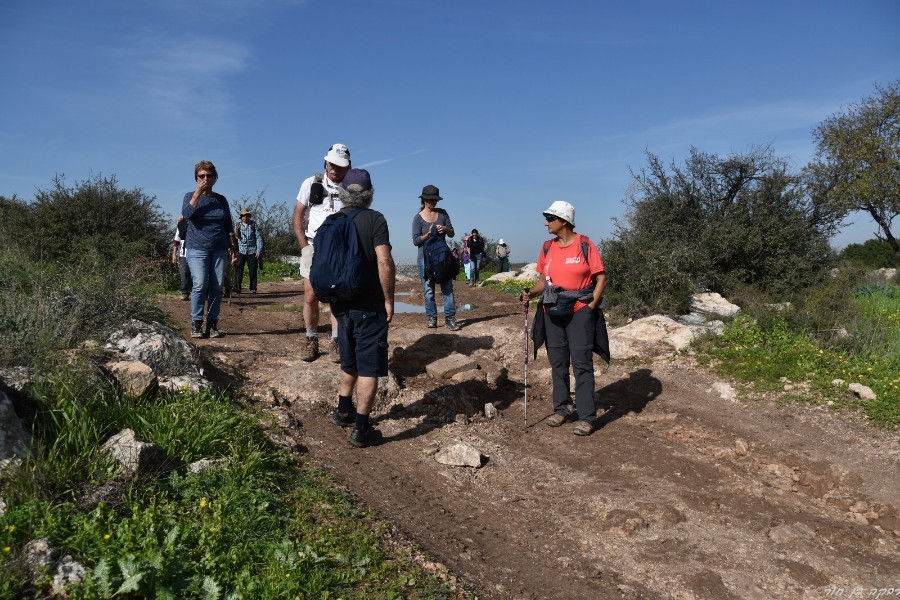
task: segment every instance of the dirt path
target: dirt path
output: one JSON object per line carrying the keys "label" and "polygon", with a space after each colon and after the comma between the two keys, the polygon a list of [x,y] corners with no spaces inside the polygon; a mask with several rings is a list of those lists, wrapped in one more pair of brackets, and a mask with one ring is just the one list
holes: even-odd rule
{"label": "dirt path", "polygon": [[[300,282],[261,284],[259,295],[241,297],[224,306],[220,324],[227,337],[198,342],[214,371],[260,401],[284,428],[277,435],[325,467],[361,501],[394,522],[398,528],[459,577],[481,598],[846,598],[880,589],[883,598],[900,596],[900,436],[871,429],[856,415],[769,401],[738,403],[723,400],[710,389],[716,380],[688,357],[651,357],[632,363],[617,362],[597,379],[602,428],[586,439],[572,436],[571,425],[553,429],[539,422],[550,414],[548,366],[543,352],[529,365],[528,428],[523,414],[523,312],[510,296],[458,285],[457,304],[474,306],[458,314],[462,331],[426,330],[422,314],[399,314],[391,327],[391,393],[378,401],[373,418],[386,437],[381,445],[360,451],[348,445],[345,432],[326,420],[336,401],[338,366],[323,357],[310,364],[297,360],[303,333]],[[464,376],[438,380],[425,375],[427,365],[455,351],[476,360],[482,369]],[[435,452],[458,441],[474,446],[485,456],[480,469],[444,466],[435,460]],[[181,322],[188,323],[188,304],[167,296],[162,305]],[[402,281],[397,290],[412,292],[409,303],[422,305],[418,282]],[[500,409],[497,419],[486,419],[481,410],[487,401]]]}

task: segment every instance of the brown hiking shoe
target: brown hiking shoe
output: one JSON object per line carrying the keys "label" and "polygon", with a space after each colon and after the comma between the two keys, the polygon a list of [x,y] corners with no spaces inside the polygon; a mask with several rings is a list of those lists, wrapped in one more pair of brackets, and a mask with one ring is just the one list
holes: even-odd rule
{"label": "brown hiking shoe", "polygon": [[558,427],[570,420],[571,416],[566,416],[555,413],[545,420],[547,426],[554,427]]}
{"label": "brown hiking shoe", "polygon": [[331,338],[328,344],[328,355],[331,361],[335,363],[341,363],[339,344],[337,338]]}
{"label": "brown hiking shoe", "polygon": [[311,362],[315,360],[319,354],[318,339],[317,337],[306,337],[305,343],[301,350],[301,359],[307,362]]}
{"label": "brown hiking shoe", "polygon": [[573,434],[580,436],[589,436],[594,431],[595,427],[595,423],[590,421],[580,421],[573,427]]}

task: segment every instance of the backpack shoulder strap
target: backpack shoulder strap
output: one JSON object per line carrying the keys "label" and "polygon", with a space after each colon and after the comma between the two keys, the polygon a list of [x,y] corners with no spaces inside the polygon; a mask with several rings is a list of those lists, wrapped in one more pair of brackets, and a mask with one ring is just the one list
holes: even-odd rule
{"label": "backpack shoulder strap", "polygon": [[590,242],[586,235],[580,234],[580,241],[583,257],[586,263],[588,260],[589,250],[589,246]]}
{"label": "backpack shoulder strap", "polygon": [[546,240],[543,246],[543,255],[546,257],[550,249],[553,240]]}

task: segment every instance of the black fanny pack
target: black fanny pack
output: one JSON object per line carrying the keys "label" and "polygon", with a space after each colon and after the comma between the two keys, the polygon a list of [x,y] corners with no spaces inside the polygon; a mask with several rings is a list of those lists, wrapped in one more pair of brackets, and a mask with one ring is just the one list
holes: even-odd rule
{"label": "black fanny pack", "polygon": [[310,193],[310,197],[309,201],[310,205],[318,205],[322,204],[326,195],[325,189],[322,183],[316,182],[311,184]]}

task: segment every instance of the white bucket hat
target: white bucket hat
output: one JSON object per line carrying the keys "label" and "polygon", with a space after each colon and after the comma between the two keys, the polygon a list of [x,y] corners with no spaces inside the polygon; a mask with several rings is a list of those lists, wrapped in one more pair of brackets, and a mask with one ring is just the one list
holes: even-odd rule
{"label": "white bucket hat", "polygon": [[324,160],[339,167],[346,167],[350,166],[350,150],[343,144],[338,143],[333,145],[329,148],[328,152],[324,158]]}
{"label": "white bucket hat", "polygon": [[498,243],[501,245],[504,245],[505,243],[503,239],[501,238]]}
{"label": "white bucket hat", "polygon": [[575,225],[575,210],[573,205],[565,201],[558,200],[553,202],[550,206],[541,213],[544,214],[548,214],[556,216],[566,221],[573,226]]}

